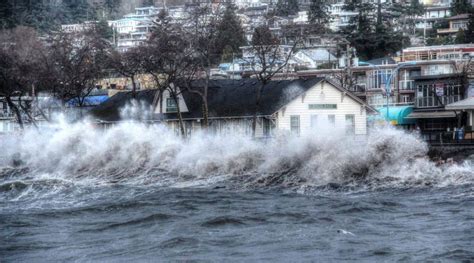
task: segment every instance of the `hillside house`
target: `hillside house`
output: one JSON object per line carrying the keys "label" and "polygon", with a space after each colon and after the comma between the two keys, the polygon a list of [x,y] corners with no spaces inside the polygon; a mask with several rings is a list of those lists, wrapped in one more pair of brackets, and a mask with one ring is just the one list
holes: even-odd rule
{"label": "hillside house", "polygon": [[454,16],[447,18],[447,19],[449,23],[449,27],[447,28],[438,29],[437,32],[438,35],[445,35],[454,36],[461,30],[466,30],[468,26],[469,20],[469,14],[461,14],[459,15]]}

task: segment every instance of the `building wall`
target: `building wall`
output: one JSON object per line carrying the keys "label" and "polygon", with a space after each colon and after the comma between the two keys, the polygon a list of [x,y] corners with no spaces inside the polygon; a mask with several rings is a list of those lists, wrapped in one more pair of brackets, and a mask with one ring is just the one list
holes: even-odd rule
{"label": "building wall", "polygon": [[[163,99],[163,103],[161,103],[162,110],[161,112],[164,113],[176,113],[176,111],[168,112],[167,111],[167,105],[166,105],[168,98],[171,98],[170,94],[168,90],[165,90],[163,93],[162,97]],[[179,108],[182,113],[187,112],[188,112],[188,109],[181,94],[178,94]],[[160,109],[159,110],[160,105],[160,101],[158,99],[157,107],[156,105],[155,112],[153,112],[157,114],[160,113]]]}
{"label": "building wall", "polygon": [[[304,95],[297,98],[279,111],[278,116],[277,129],[291,131],[291,115],[300,116],[300,133],[302,136],[327,132],[331,134],[334,129],[338,132],[345,133],[346,115],[354,115],[355,135],[363,135],[367,133],[367,114],[365,108],[355,100],[344,94],[327,82],[317,84]],[[338,109],[310,109],[309,104],[336,104]],[[318,115],[318,120],[314,128],[311,127],[311,115]],[[335,127],[328,120],[328,115],[334,115],[335,119]]]}
{"label": "building wall", "polygon": [[[103,89],[107,89],[128,90],[133,90],[133,85],[130,78],[122,77],[106,77],[108,78],[103,78],[97,81],[96,85]],[[138,90],[148,89],[152,89],[156,88],[156,84],[151,75],[147,74],[140,74],[135,77],[135,82]]]}
{"label": "building wall", "polygon": [[10,119],[0,119],[0,134],[3,133],[10,133],[15,131],[16,126],[18,126],[16,122],[14,120]]}
{"label": "building wall", "polygon": [[[240,134],[246,136],[252,136],[252,118],[230,118],[228,119],[209,119],[209,131],[221,135],[231,135]],[[196,133],[202,131],[202,120],[184,120],[185,131],[187,136],[191,136]],[[264,118],[262,117],[257,119],[256,133],[256,137],[260,138],[270,136],[274,134],[274,126],[270,133],[265,134],[263,126]],[[176,134],[180,134],[179,122],[176,120],[172,120],[165,122],[168,127],[176,132]]]}
{"label": "building wall", "polygon": [[[362,135],[367,134],[367,115],[366,110],[360,103],[341,92],[329,83],[319,83],[303,95],[297,98],[288,104],[282,109],[277,112],[273,119],[261,117],[257,122],[256,137],[265,137],[273,135],[276,131],[291,132],[291,116],[296,115],[300,116],[300,135],[303,136],[313,134],[340,133],[344,134],[346,131],[346,115],[353,115],[354,119],[353,133],[349,134]],[[220,118],[218,119],[210,119],[210,130],[220,134],[233,134],[238,133],[251,136],[252,132],[251,126],[252,122],[252,118]],[[201,128],[201,121],[193,120],[185,120],[185,128],[188,135],[198,132]],[[310,109],[310,104],[317,105],[337,105],[337,109]],[[179,128],[178,121],[174,120],[166,123],[179,134]],[[184,101],[180,99],[180,106],[183,112],[187,111]],[[314,127],[311,126],[311,120],[313,114],[318,116],[318,122],[313,121]],[[329,115],[334,115],[334,126],[327,120]],[[163,97],[165,102],[169,94],[165,93]],[[163,112],[166,113],[166,106],[164,102],[163,107]],[[154,113],[158,113],[156,109]]]}

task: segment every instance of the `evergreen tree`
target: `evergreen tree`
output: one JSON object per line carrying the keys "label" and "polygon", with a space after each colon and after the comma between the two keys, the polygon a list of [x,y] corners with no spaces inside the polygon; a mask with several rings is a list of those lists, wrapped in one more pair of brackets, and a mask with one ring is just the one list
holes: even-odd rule
{"label": "evergreen tree", "polygon": [[473,8],[470,2],[470,0],[453,0],[453,2],[451,4],[451,15],[453,16],[466,13],[471,13],[473,10]]}
{"label": "evergreen tree", "polygon": [[155,2],[154,0],[144,0],[142,4],[143,8],[144,7],[154,6],[155,5],[154,1]]}
{"label": "evergreen tree", "polygon": [[351,21],[349,26],[343,29],[343,33],[352,46],[356,48],[358,56],[363,59],[372,59],[388,55],[392,55],[404,47],[409,44],[409,39],[400,32],[395,32],[391,23],[391,15],[382,13],[380,8],[374,4],[359,0],[350,1],[346,4],[344,9],[354,11],[358,13]]}
{"label": "evergreen tree", "polygon": [[278,40],[272,33],[268,26],[261,26],[256,28],[255,28],[254,32],[252,36],[252,43],[250,43],[254,46],[264,46],[277,45],[279,41]]}
{"label": "evergreen tree", "polygon": [[113,30],[108,24],[106,20],[102,19],[100,20],[99,20],[95,26],[95,28],[97,35],[102,37],[103,38],[108,40],[112,40],[113,36]]}
{"label": "evergreen tree", "polygon": [[425,12],[425,8],[423,4],[418,1],[420,0],[411,0],[410,5],[402,9],[402,17],[407,20],[403,20],[408,23],[410,31],[413,31],[413,34],[415,34],[416,27],[417,17],[422,16],[424,16]]}
{"label": "evergreen tree", "polygon": [[107,18],[112,19],[118,18],[117,17],[120,11],[121,3],[122,5],[122,0],[105,0],[102,6],[103,10],[107,13]]}
{"label": "evergreen tree", "polygon": [[235,13],[235,7],[231,4],[227,5],[221,20],[217,27],[218,34],[216,46],[216,54],[222,55],[224,51],[228,52],[230,51],[239,55],[240,51],[240,47],[246,44],[245,36],[244,35],[244,31],[238,18]]}
{"label": "evergreen tree", "polygon": [[277,1],[276,10],[276,15],[280,16],[284,16],[295,15],[299,10],[298,0],[279,0]]}
{"label": "evergreen tree", "polygon": [[0,0],[0,28],[12,28],[18,26],[26,26],[33,27],[42,31],[48,31],[57,28],[62,24],[79,23],[89,20],[98,20],[99,17],[104,18],[114,18],[118,13],[121,0],[106,0],[100,5],[91,6],[87,0],[63,0],[59,1],[47,0]]}
{"label": "evergreen tree", "polygon": [[310,8],[308,12],[308,16],[310,23],[315,24],[319,24],[325,26],[330,22],[330,17],[328,13],[328,5],[327,1],[323,0],[311,0]]}
{"label": "evergreen tree", "polygon": [[13,24],[12,17],[13,19],[13,8],[11,2],[12,1],[0,1],[0,28],[4,29],[5,28],[11,28]]}
{"label": "evergreen tree", "polygon": [[466,43],[466,37],[465,33],[463,29],[460,29],[457,33],[455,37],[455,43],[457,44],[461,44]]}
{"label": "evergreen tree", "polygon": [[96,15],[94,11],[87,1],[85,0],[63,0],[63,3],[65,7],[68,11],[68,23],[78,23],[90,20],[94,20],[96,19]]}
{"label": "evergreen tree", "polygon": [[453,38],[452,38],[448,36],[438,36],[437,32],[439,28],[440,29],[448,28],[449,24],[447,20],[443,20],[434,23],[431,29],[427,31],[427,35],[426,44],[430,46],[431,45],[444,45],[453,44]]}
{"label": "evergreen tree", "polygon": [[418,0],[411,0],[409,7],[406,10],[406,14],[410,16],[421,16],[425,13],[425,9],[423,4]]}
{"label": "evergreen tree", "polygon": [[469,21],[467,27],[468,28],[464,31],[465,37],[465,43],[474,43],[474,13],[471,13],[469,17]]}

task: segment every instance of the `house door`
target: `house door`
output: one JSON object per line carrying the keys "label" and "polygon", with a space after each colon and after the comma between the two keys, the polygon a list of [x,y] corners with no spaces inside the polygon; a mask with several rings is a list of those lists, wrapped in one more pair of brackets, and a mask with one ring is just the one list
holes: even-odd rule
{"label": "house door", "polygon": [[310,119],[311,130],[315,131],[318,125],[318,115],[312,115],[311,114]]}
{"label": "house door", "polygon": [[352,114],[345,116],[345,132],[347,135],[351,135],[355,134],[355,116]]}
{"label": "house door", "polygon": [[186,137],[191,136],[192,132],[193,125],[192,121],[186,121],[185,123],[185,127]]}

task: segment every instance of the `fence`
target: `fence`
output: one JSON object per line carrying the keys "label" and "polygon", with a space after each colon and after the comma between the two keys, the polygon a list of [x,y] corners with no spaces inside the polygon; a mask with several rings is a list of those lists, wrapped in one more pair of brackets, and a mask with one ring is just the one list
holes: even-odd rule
{"label": "fence", "polygon": [[423,132],[421,135],[423,139],[431,145],[435,146],[442,145],[474,145],[474,131],[463,132],[465,131],[459,132],[452,131],[448,132]]}

